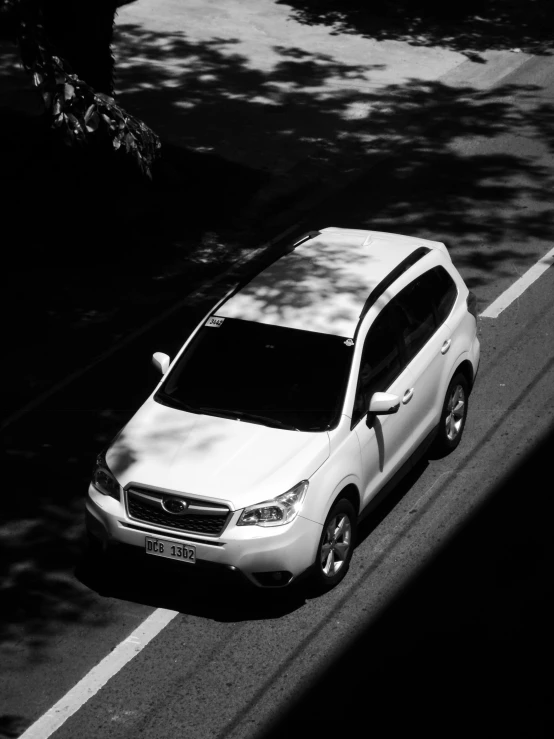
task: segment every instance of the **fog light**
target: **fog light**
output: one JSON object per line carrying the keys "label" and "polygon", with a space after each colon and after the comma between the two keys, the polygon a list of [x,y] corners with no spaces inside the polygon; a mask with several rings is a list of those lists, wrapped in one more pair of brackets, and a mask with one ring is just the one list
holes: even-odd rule
{"label": "fog light", "polygon": [[263,572],[253,573],[253,576],[262,587],[282,587],[287,585],[292,578],[292,573],[285,571],[274,571],[270,572]]}

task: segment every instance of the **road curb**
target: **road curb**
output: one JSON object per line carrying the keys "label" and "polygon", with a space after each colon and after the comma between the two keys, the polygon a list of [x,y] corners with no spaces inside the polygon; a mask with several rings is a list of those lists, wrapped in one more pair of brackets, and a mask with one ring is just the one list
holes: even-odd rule
{"label": "road curb", "polygon": [[511,51],[494,51],[487,54],[488,58],[485,63],[467,59],[438,79],[443,83],[452,86],[470,85],[480,91],[489,89],[535,57],[515,49]]}

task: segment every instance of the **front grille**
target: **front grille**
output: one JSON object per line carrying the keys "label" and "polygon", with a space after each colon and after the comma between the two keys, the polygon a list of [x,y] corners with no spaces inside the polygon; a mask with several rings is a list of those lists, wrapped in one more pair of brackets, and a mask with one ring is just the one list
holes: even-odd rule
{"label": "front grille", "polygon": [[[135,520],[174,530],[202,534],[210,536],[217,536],[221,534],[231,514],[230,510],[225,506],[208,501],[189,498],[150,488],[132,487],[126,491],[127,509],[129,517]],[[186,504],[187,508],[184,514],[176,515],[164,509],[163,502],[169,500],[177,500]]]}

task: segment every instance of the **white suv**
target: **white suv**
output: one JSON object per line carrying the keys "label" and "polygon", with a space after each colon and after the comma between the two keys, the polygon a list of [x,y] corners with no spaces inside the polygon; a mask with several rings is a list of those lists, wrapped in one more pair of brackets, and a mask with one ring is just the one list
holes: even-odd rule
{"label": "white suv", "polygon": [[206,561],[237,570],[259,587],[285,586],[307,572],[321,591],[336,585],[346,573],[355,541],[356,525],[377,495],[394,485],[432,441],[441,455],[458,446],[466,419],[468,398],[479,364],[475,298],[468,290],[442,243],[386,233],[327,227],[304,237],[287,253],[243,287],[221,301],[198,326],[173,361],[159,352],[152,358],[164,376],[149,398],[98,459],[87,498],[87,529],[92,540],[104,546],[117,542],[140,548],[146,554],[177,560],[190,566]]}

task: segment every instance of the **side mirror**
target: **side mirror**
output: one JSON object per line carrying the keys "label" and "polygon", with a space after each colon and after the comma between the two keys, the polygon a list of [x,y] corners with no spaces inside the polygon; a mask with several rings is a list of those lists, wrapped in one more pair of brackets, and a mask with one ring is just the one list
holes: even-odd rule
{"label": "side mirror", "polygon": [[397,413],[400,406],[400,398],[394,394],[382,392],[377,392],[372,395],[369,406],[369,412],[378,415],[385,415]]}
{"label": "side mirror", "polygon": [[170,358],[167,354],[160,352],[155,352],[152,357],[152,363],[161,374],[165,375],[169,367],[170,363]]}

